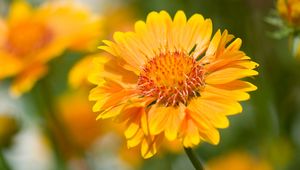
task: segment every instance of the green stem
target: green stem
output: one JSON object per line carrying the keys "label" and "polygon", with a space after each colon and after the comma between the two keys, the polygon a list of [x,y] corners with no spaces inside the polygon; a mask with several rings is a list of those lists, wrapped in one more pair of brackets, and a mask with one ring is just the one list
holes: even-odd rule
{"label": "green stem", "polygon": [[[44,117],[47,121],[48,127],[47,126],[48,135],[51,139],[53,144],[53,148],[55,151],[56,158],[60,168],[62,169],[66,169],[66,161],[67,161],[59,145],[57,137],[61,138],[61,145],[65,146],[66,147],[68,152],[71,152],[81,159],[82,159],[82,163],[84,167],[89,167],[88,163],[86,159],[84,151],[77,145],[72,138],[69,133],[64,124],[59,117],[60,113],[60,111],[56,109],[55,102],[55,96],[53,95],[53,91],[47,78],[44,78],[40,83],[39,92],[40,96],[44,102],[45,111],[44,113]],[[59,134],[54,134],[57,133]]]}
{"label": "green stem", "polygon": [[11,169],[4,156],[0,148],[0,169],[8,170],[12,170]]}
{"label": "green stem", "polygon": [[[32,92],[34,96],[32,96],[35,102],[36,106],[38,110],[37,112],[38,116],[42,121],[40,125],[41,125],[50,142],[54,155],[56,165],[56,169],[61,170],[66,170],[67,168],[66,162],[62,150],[60,149],[58,140],[57,140],[54,127],[56,126],[55,120],[53,116],[54,109],[49,107],[49,104],[52,108],[52,103],[49,103],[50,102],[46,93],[44,87],[42,87],[41,81],[40,84],[37,84],[36,91]],[[40,80],[43,81],[45,80]]]}
{"label": "green stem", "polygon": [[193,148],[188,148],[184,147],[185,152],[193,165],[195,169],[196,170],[204,170],[204,168],[200,161],[198,157],[192,149]]}

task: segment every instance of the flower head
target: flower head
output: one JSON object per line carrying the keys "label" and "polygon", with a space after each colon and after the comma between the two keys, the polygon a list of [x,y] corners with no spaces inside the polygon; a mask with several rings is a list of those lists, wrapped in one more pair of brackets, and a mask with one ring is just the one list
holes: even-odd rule
{"label": "flower head", "polygon": [[87,10],[72,3],[63,3],[63,1],[50,2],[42,5],[36,9],[34,9],[24,1],[16,1],[12,5],[7,18],[0,18],[0,80],[9,77],[14,77],[11,90],[14,95],[19,95],[31,89],[37,80],[38,80],[47,73],[47,67],[46,63],[58,56],[67,48],[78,49],[90,48],[91,44],[95,44],[96,37],[99,35],[98,30],[100,25],[99,20],[96,16],[94,16]]}
{"label": "flower head", "polygon": [[277,3],[277,9],[280,14],[287,22],[293,26],[300,27],[300,0],[278,0]]}
{"label": "flower head", "polygon": [[134,32],[118,32],[114,34],[114,41],[104,41],[105,45],[99,47],[112,55],[107,57],[99,57],[94,59],[95,67],[89,77],[90,81],[98,86],[90,92],[90,100],[96,101],[93,110],[100,113],[98,117],[103,119],[110,118],[126,124],[125,135],[128,147],[133,147],[140,144],[142,156],[147,159],[157,153],[157,147],[165,138],[171,141],[180,140],[185,147],[192,147],[203,141],[218,145],[220,136],[217,128],[226,128],[229,124],[227,116],[241,112],[242,108],[238,101],[250,99],[247,92],[257,89],[254,85],[239,79],[259,74],[252,69],[258,67],[244,52],[240,51],[241,39],[234,39],[233,35],[228,34],[227,29],[222,33],[218,30],[211,40],[212,28],[212,23],[210,19],[204,19],[200,14],[196,14],[187,20],[185,15],[182,11],[178,11],[173,20],[166,11],[152,12],[148,15],[146,22],[140,21],[136,22]]}

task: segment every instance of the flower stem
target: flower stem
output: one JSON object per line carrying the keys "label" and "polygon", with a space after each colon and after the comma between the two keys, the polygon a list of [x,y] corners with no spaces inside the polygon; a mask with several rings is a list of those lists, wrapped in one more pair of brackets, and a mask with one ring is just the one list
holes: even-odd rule
{"label": "flower stem", "polygon": [[66,164],[68,160],[67,156],[71,155],[81,159],[82,167],[87,167],[84,169],[88,169],[89,166],[86,157],[85,153],[74,141],[70,135],[65,125],[58,116],[62,113],[56,108],[55,103],[55,96],[53,95],[53,91],[50,85],[50,81],[46,78],[45,77],[42,81],[41,79],[39,93],[43,99],[45,103],[45,110],[44,115],[43,115],[47,122],[47,125],[49,136],[53,143],[53,148],[54,148],[56,152],[57,162],[60,166],[61,169],[66,169]]}
{"label": "flower stem", "polygon": [[4,156],[1,150],[1,147],[0,150],[0,169],[11,170],[11,169]]}
{"label": "flower stem", "polygon": [[195,169],[196,170],[204,170],[204,168],[200,161],[198,157],[192,149],[193,148],[188,148],[184,147],[185,152],[193,165]]}

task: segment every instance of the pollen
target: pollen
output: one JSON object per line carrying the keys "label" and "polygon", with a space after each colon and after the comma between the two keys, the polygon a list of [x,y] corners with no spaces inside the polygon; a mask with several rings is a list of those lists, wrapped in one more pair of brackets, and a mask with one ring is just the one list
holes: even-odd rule
{"label": "pollen", "polygon": [[162,53],[152,59],[144,65],[139,77],[138,82],[138,87],[141,96],[152,97],[156,99],[156,103],[162,104],[166,106],[175,106],[180,103],[187,104],[190,98],[195,97],[200,95],[199,92],[200,88],[204,86],[204,75],[205,73],[202,65],[201,65],[192,57],[185,53],[181,52],[168,52],[166,53]]}

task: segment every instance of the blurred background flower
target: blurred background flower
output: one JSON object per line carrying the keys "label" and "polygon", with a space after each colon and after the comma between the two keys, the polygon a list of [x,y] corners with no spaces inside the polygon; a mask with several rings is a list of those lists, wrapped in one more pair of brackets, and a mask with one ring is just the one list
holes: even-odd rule
{"label": "blurred background flower", "polygon": [[37,80],[44,76],[48,68],[46,63],[62,54],[65,49],[69,48],[79,50],[95,48],[100,31],[100,24],[99,17],[91,14],[88,10],[83,7],[73,3],[70,1],[49,2],[42,5],[37,8],[33,8],[28,2],[20,0],[22,1],[15,1],[10,7],[8,15],[6,18],[1,18],[0,23],[1,36],[0,45],[0,59],[1,73],[0,78],[14,77],[11,88],[12,94],[18,96],[31,89]]}
{"label": "blurred background flower", "polygon": [[293,26],[298,27],[300,26],[300,1],[298,0],[278,0],[277,3],[277,8],[279,13],[288,23],[289,24]]}
{"label": "blurred background flower", "polygon": [[208,162],[207,167],[208,170],[273,170],[273,169],[268,161],[256,156],[250,155],[252,154],[245,152],[247,151],[236,151],[223,155],[217,156],[219,157],[214,158]]}

